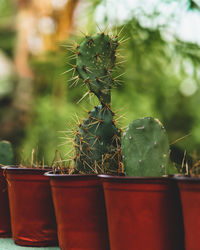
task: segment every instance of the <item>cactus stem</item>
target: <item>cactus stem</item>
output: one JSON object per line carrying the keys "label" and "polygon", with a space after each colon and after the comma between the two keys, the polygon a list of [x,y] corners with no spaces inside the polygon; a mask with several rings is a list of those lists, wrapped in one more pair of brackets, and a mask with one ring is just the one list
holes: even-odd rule
{"label": "cactus stem", "polygon": [[[88,37],[81,43],[77,52],[81,52],[81,56],[77,58],[76,63],[78,68],[77,69],[78,74],[83,81],[83,85],[87,85],[90,90],[80,99],[78,103],[89,94],[89,97],[95,93],[101,104],[88,113],[88,117],[79,127],[79,131],[80,135],[76,135],[75,140],[79,146],[76,150],[76,153],[80,153],[79,159],[75,158],[75,166],[79,172],[91,172],[92,168],[94,173],[111,172],[117,173],[119,163],[119,159],[121,161],[120,155],[118,151],[120,143],[120,139],[116,136],[116,140],[111,140],[114,134],[119,136],[120,132],[113,123],[112,119],[114,115],[111,110],[110,106],[111,92],[113,85],[111,73],[114,71],[112,69],[115,65],[116,58],[115,54],[116,52],[117,42],[115,37],[111,38],[103,32],[94,36]],[[88,161],[88,156],[92,158]],[[116,154],[113,153],[117,150]],[[112,161],[111,156],[113,156]]]}

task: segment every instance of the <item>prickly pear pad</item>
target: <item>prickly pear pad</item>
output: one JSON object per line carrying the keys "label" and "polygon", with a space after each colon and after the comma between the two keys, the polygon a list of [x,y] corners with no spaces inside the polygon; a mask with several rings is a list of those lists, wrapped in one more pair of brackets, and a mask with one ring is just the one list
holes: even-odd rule
{"label": "prickly pear pad", "polygon": [[110,103],[111,97],[111,88],[114,82],[112,78],[112,69],[114,66],[116,58],[115,54],[118,44],[117,38],[114,37],[112,38],[102,32],[101,34],[97,34],[93,36],[86,36],[84,40],[81,44],[77,46],[76,51],[77,56],[76,65],[76,70],[78,73],[80,78],[83,79],[84,83],[87,84],[91,92],[93,92],[97,96],[101,103],[105,104]]}
{"label": "prickly pear pad", "polygon": [[117,129],[114,123],[114,115],[112,111],[108,108],[99,105],[89,112],[89,117],[83,121],[83,122],[79,127],[79,129],[76,134],[75,141],[75,146],[76,152],[75,161],[76,171],[84,173],[104,173],[117,174],[120,167],[121,157],[121,143],[120,141],[121,131]]}
{"label": "prickly pear pad", "polygon": [[125,170],[127,176],[160,176],[164,175],[168,173],[169,155],[169,144],[167,135],[165,130],[162,124],[157,120],[153,118],[149,117],[144,117],[146,118],[138,119],[132,122],[124,133],[122,140],[122,151],[123,159]]}

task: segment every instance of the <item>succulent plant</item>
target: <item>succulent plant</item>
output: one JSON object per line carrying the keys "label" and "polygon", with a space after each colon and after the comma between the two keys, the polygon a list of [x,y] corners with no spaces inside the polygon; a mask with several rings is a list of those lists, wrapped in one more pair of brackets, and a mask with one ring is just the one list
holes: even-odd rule
{"label": "succulent plant", "polygon": [[115,64],[116,58],[116,50],[118,46],[118,42],[117,37],[110,38],[107,34],[102,33],[94,36],[86,36],[83,42],[79,45],[77,45],[76,51],[77,59],[75,68],[79,76],[84,82],[88,87],[90,92],[93,92],[98,98],[102,105],[109,105],[111,100],[111,89],[114,83],[114,80],[112,76],[112,71]]}
{"label": "succulent plant", "polygon": [[12,146],[10,142],[6,141],[0,141],[0,165],[11,165],[13,164],[14,156]]}
{"label": "succulent plant", "polygon": [[160,121],[156,119],[149,117],[138,119],[132,122],[124,133],[122,139],[122,149],[123,159],[125,171],[127,176],[160,176],[165,175],[170,173],[169,164],[169,146],[168,137],[164,128]]}
{"label": "succulent plant", "polygon": [[78,74],[78,78],[82,79],[84,83],[88,86],[90,92],[94,93],[100,101],[100,105],[94,107],[92,111],[88,112],[88,117],[80,124],[76,133],[74,145],[75,145],[75,156],[74,161],[76,170],[80,173],[105,173],[116,174],[121,171],[122,164],[121,161],[121,143],[120,139],[121,135],[121,130],[116,127],[114,118],[114,114],[111,110],[111,87],[115,84],[115,80],[112,76],[113,67],[115,66],[116,56],[116,50],[118,46],[118,41],[117,36],[111,37],[104,33],[103,33],[92,36],[86,36],[82,43],[76,46],[76,53],[77,57],[76,64],[73,68]]}

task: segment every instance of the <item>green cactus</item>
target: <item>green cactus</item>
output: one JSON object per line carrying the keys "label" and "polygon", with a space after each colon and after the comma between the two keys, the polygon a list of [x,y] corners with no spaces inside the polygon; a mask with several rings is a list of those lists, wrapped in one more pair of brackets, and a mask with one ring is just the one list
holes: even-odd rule
{"label": "green cactus", "polygon": [[89,88],[89,90],[95,94],[103,105],[110,104],[111,98],[111,88],[114,83],[114,79],[112,77],[112,70],[115,64],[116,56],[115,56],[118,45],[117,37],[111,38],[107,35],[103,33],[90,37],[91,36],[86,36],[84,41],[76,47],[77,60],[75,68],[79,75],[79,76]]}
{"label": "green cactus", "polygon": [[145,117],[147,118],[138,119],[132,122],[124,133],[122,140],[122,151],[123,159],[125,170],[127,176],[160,176],[164,175],[169,174],[169,144],[167,135],[165,130],[162,124],[156,119],[149,117]]}
{"label": "green cactus", "polygon": [[12,146],[10,142],[6,141],[0,141],[0,165],[11,165],[13,164],[14,156]]}
{"label": "green cactus", "polygon": [[76,155],[75,160],[75,166],[79,172],[88,173],[94,172],[95,173],[109,173],[113,174],[118,172],[119,164],[121,161],[121,146],[120,139],[121,131],[117,129],[114,123],[113,117],[113,113],[110,109],[103,107],[100,105],[94,108],[89,114],[89,118],[84,120],[80,126],[77,132],[75,140]]}
{"label": "green cactus", "polygon": [[121,143],[120,139],[121,135],[121,130],[117,129],[114,118],[114,114],[111,110],[110,106],[111,98],[111,89],[115,81],[112,77],[112,71],[115,64],[116,56],[115,57],[116,51],[118,45],[117,36],[112,38],[105,34],[101,33],[90,37],[86,36],[83,42],[79,45],[76,48],[77,59],[74,68],[78,74],[78,75],[88,87],[90,92],[94,93],[100,101],[101,105],[95,107],[92,111],[88,112],[89,117],[79,124],[79,128],[76,132],[75,143],[75,156],[74,161],[76,170],[80,173],[104,173],[117,174],[122,165],[121,160]]}

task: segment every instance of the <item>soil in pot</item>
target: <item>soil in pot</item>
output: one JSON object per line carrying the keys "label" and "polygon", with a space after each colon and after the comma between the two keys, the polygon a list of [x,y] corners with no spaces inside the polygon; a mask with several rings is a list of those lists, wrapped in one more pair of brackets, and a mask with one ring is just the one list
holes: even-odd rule
{"label": "soil in pot", "polygon": [[26,246],[52,246],[57,245],[57,228],[50,188],[49,179],[43,174],[48,170],[44,169],[31,169],[27,168],[7,167],[6,170],[6,177],[8,182],[8,186],[10,209],[11,216],[12,236],[16,244]]}
{"label": "soil in pot", "polygon": [[131,250],[135,249],[140,250],[183,250],[183,230],[180,205],[177,186],[175,182],[167,178],[144,178],[120,177],[102,176],[107,211],[110,245],[110,250],[123,250],[121,249]]}
{"label": "soil in pot", "polygon": [[103,190],[100,180],[96,175],[65,175],[49,173],[50,180],[54,204],[58,228],[58,233],[59,245],[62,250],[82,249],[93,250],[108,250],[109,246],[107,228],[106,214]]}
{"label": "soil in pot", "polygon": [[9,205],[8,196],[7,183],[2,169],[0,167],[0,238],[11,237],[11,231],[10,218]]}

